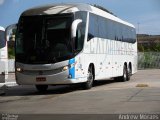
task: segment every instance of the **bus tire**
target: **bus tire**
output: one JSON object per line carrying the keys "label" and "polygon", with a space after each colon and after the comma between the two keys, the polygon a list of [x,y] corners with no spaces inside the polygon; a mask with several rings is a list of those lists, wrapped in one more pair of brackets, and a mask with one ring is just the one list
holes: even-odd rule
{"label": "bus tire", "polygon": [[36,89],[40,92],[44,92],[47,91],[48,87],[48,85],[36,85]]}
{"label": "bus tire", "polygon": [[86,89],[91,89],[93,85],[94,80],[93,67],[91,65],[88,69],[87,82],[83,83],[82,86],[83,84],[83,89],[88,90]]}
{"label": "bus tire", "polygon": [[123,76],[119,77],[119,80],[122,82],[126,82],[128,79],[128,72],[127,67],[128,66],[124,65],[123,70]]}
{"label": "bus tire", "polygon": [[132,75],[132,69],[130,64],[128,67],[128,76],[127,81],[129,81]]}
{"label": "bus tire", "polygon": [[129,81],[131,76],[130,68],[128,68],[127,75],[128,73],[127,80],[128,81]]}

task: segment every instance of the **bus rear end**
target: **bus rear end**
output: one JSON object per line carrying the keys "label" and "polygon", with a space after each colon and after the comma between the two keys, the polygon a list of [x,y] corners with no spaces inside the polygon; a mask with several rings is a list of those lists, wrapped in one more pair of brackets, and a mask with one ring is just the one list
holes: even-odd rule
{"label": "bus rear end", "polygon": [[0,27],[0,94],[3,93],[4,93],[5,87],[5,82],[6,76],[8,72],[8,56],[7,58],[8,54],[7,49],[7,44],[5,38],[5,29],[2,27]]}

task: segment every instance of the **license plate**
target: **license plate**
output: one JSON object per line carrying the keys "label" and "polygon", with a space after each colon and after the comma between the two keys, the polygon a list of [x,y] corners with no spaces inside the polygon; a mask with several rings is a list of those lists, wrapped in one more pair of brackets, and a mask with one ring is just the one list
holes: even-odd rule
{"label": "license plate", "polygon": [[44,77],[37,77],[36,80],[38,82],[42,82],[46,81],[46,78]]}

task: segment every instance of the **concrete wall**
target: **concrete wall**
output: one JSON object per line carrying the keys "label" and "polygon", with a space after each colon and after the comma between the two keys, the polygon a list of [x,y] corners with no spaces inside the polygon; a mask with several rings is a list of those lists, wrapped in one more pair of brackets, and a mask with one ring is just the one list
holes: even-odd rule
{"label": "concrete wall", "polygon": [[15,72],[15,60],[13,59],[9,59],[8,62],[8,72]]}

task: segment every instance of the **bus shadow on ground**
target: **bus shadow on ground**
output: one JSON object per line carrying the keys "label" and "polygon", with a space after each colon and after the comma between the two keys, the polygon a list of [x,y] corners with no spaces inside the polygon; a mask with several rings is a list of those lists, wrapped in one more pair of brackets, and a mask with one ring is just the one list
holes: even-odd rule
{"label": "bus shadow on ground", "polygon": [[113,79],[110,80],[103,80],[95,81],[93,85],[93,87],[97,87],[105,85],[110,84],[117,82],[120,82]]}
{"label": "bus shadow on ground", "polygon": [[[18,86],[9,87],[7,90],[5,95],[3,95],[3,97],[8,96],[26,96],[41,95],[50,95],[54,94],[52,95],[56,94],[54,95],[59,94],[66,94],[71,92],[75,92],[80,90],[84,90],[82,86],[82,84],[75,84],[71,85],[61,85],[53,86],[49,86],[48,90],[44,92],[38,92],[35,87],[35,86],[22,85]],[[103,80],[101,81],[95,81],[93,85],[93,89],[94,88],[102,86],[109,84],[111,84],[116,82],[118,81],[110,80]]]}

